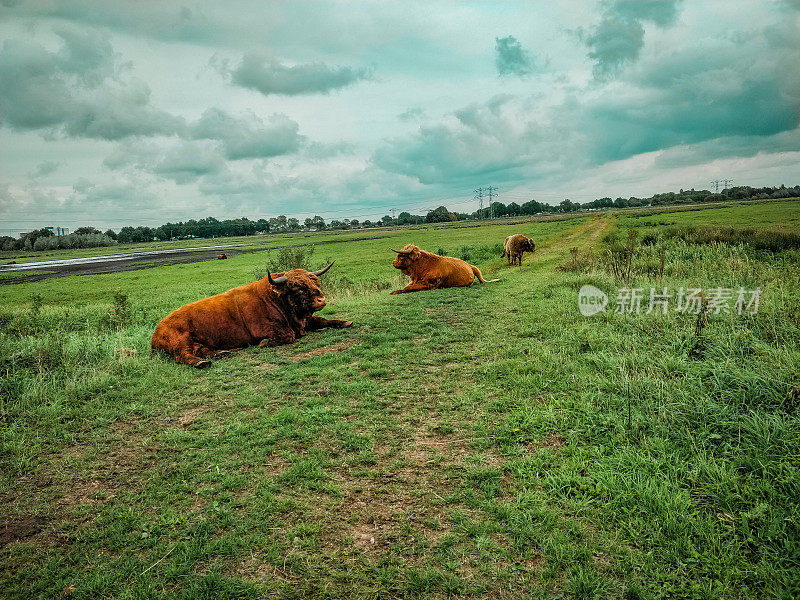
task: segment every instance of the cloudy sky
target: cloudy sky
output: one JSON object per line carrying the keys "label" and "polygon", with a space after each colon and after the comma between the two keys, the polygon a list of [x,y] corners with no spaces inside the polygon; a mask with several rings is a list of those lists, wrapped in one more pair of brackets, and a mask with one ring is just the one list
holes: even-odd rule
{"label": "cloudy sky", "polygon": [[475,211],[474,188],[495,185],[502,201],[585,202],[601,196],[642,196],[678,188],[708,188],[711,179],[733,178],[740,185],[800,184],[800,4],[799,0],[479,2],[352,2],[3,0],[0,13],[0,234],[46,225],[115,227],[215,216],[219,218],[277,216],[376,219],[394,208],[420,213],[443,203],[455,211]]}

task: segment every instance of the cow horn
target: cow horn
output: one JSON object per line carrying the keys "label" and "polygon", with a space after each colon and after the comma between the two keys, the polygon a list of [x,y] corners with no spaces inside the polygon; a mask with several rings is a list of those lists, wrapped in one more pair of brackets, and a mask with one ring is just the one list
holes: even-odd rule
{"label": "cow horn", "polygon": [[272,286],[282,285],[288,281],[288,277],[284,275],[273,279],[270,273],[267,271],[267,278],[269,282]]}
{"label": "cow horn", "polygon": [[334,260],[326,267],[320,270],[312,272],[312,274],[319,277],[329,270],[334,263],[336,261]]}
{"label": "cow horn", "polygon": [[405,250],[399,251],[392,248],[389,249],[393,251],[394,252],[400,254],[407,254],[412,252],[410,250],[408,251]]}

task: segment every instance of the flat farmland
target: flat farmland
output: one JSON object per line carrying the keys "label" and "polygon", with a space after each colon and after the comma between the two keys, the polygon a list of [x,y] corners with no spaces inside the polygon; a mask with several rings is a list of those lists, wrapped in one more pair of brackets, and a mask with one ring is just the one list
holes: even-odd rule
{"label": "flat farmland", "polygon": [[[7,598],[627,598],[794,598],[800,596],[800,353],[800,202],[786,201],[679,212],[585,214],[566,220],[428,227],[268,240],[276,247],[210,261],[0,286],[0,390],[2,505],[0,588]],[[198,372],[148,350],[157,321],[179,306],[254,280],[270,265],[294,267],[277,247],[314,244],[303,256],[311,268],[337,260],[322,282],[329,304],[319,315],[355,321],[353,328],[312,332],[294,344],[268,349],[247,348]],[[407,243],[470,261],[498,283],[391,296],[408,281],[391,265],[395,249]],[[648,305],[652,290],[663,291],[677,296],[680,289],[703,289],[700,313]],[[538,250],[514,268],[499,258],[503,239],[512,232],[534,237]],[[608,295],[608,308],[592,317],[579,313],[578,295],[585,284]],[[715,290],[730,290],[728,310],[708,308]],[[623,310],[630,289],[642,289],[641,311]],[[749,304],[735,308],[740,291]]]}

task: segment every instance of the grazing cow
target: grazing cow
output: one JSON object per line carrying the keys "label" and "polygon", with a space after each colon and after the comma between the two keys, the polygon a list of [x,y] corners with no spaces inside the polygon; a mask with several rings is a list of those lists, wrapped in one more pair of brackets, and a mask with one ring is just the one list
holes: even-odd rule
{"label": "grazing cow", "polygon": [[410,284],[403,289],[392,291],[391,294],[396,294],[450,287],[461,287],[471,285],[476,277],[482,283],[499,281],[500,279],[484,280],[479,269],[457,258],[441,256],[421,250],[418,246],[409,244],[399,251],[391,249],[398,254],[393,263],[394,267],[400,270],[411,278]]}
{"label": "grazing cow", "polygon": [[535,252],[535,244],[534,240],[523,235],[519,234],[509,235],[505,240],[503,252],[500,257],[508,257],[508,264],[512,265],[518,262],[521,267],[523,252]]}
{"label": "grazing cow", "polygon": [[308,332],[328,327],[342,328],[352,326],[352,321],[328,320],[311,314],[326,306],[326,299],[319,286],[319,278],[332,264],[314,273],[299,268],[284,273],[268,274],[260,280],[235,288],[223,293],[182,306],[165,317],[157,326],[152,337],[151,348],[174,356],[176,362],[201,368],[210,366],[209,358],[227,355],[229,350],[256,344],[261,347],[291,343]]}
{"label": "grazing cow", "polygon": [[222,253],[218,255],[217,259],[219,260],[223,260],[228,258],[226,254],[224,253]]}

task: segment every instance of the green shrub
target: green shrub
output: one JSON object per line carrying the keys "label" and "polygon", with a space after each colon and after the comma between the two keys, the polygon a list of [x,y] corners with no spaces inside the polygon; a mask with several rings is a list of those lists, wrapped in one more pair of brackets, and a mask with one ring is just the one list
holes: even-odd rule
{"label": "green shrub", "polygon": [[800,248],[800,234],[776,229],[761,229],[714,226],[693,226],[689,225],[668,229],[664,233],[665,238],[681,240],[688,244],[717,244],[736,245],[745,244],[757,250],[764,250],[774,252]]}
{"label": "green shrub", "polygon": [[266,263],[264,268],[257,268],[254,272],[256,279],[260,279],[266,276],[268,270],[270,273],[283,272],[295,269],[299,269],[312,270],[312,258],[316,247],[312,244],[306,245],[292,246],[274,249],[267,251],[267,256]]}

